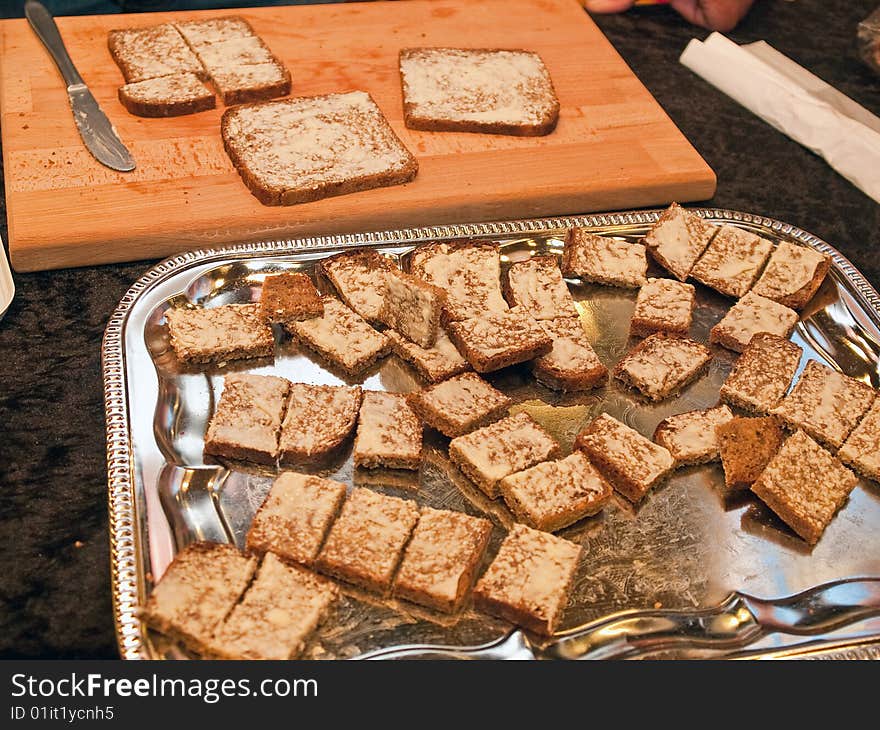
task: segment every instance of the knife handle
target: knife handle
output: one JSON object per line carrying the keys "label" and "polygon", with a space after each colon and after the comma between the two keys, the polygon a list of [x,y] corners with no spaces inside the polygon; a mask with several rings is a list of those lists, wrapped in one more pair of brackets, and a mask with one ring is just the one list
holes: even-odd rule
{"label": "knife handle", "polygon": [[45,6],[36,0],[27,0],[24,8],[26,17],[33,30],[49,52],[68,87],[85,84],[68,53],[54,19]]}

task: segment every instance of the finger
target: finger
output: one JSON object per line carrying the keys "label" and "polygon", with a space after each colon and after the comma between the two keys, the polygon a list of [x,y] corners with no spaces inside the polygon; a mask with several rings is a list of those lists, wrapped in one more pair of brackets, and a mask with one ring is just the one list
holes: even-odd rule
{"label": "finger", "polygon": [[585,0],[584,5],[588,11],[598,13],[615,13],[624,11],[630,8],[633,4],[635,0]]}
{"label": "finger", "polygon": [[670,5],[688,21],[709,29],[725,32],[733,29],[745,15],[753,3],[753,0],[670,0]]}

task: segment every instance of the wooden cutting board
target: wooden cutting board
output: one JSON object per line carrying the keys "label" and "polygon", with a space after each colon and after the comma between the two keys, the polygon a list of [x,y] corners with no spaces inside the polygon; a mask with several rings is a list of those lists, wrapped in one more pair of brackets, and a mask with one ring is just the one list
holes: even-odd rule
{"label": "wooden cutting board", "polygon": [[[24,271],[164,257],[185,250],[231,242],[618,209],[710,198],[715,191],[715,176],[575,0],[410,0],[391,2],[278,7],[240,10],[58,18],[58,25],[76,66],[136,159],[138,168],[129,174],[112,171],[91,158],[78,136],[60,75],[24,19],[0,21],[0,107],[11,259],[16,270]],[[360,89],[370,92],[421,166],[414,183],[285,207],[264,207],[246,189],[225,154],[219,132],[221,109],[173,119],[143,119],[128,114],[116,99],[123,78],[106,48],[109,29],[222,15],[234,12],[244,15],[292,73],[295,94],[309,95]],[[557,131],[541,138],[411,131],[404,127],[397,57],[401,46],[518,47],[539,52],[547,65],[562,105]]]}

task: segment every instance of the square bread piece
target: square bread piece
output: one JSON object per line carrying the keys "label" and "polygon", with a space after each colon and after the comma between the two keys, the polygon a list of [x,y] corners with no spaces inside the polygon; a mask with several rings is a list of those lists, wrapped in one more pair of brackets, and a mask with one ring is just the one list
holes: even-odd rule
{"label": "square bread piece", "polygon": [[381,494],[366,488],[356,488],[351,492],[329,534],[317,561],[318,570],[383,595],[390,589],[392,579],[406,545],[419,518],[419,509],[415,502]]}
{"label": "square bread piece", "polygon": [[196,113],[215,108],[216,103],[214,95],[202,82],[195,73],[185,72],[126,84],[118,89],[118,97],[121,104],[133,115],[151,118],[172,117]]}
{"label": "square bread piece", "polygon": [[459,350],[477,372],[484,373],[493,371],[545,355],[552,349],[553,340],[522,306],[500,313],[488,312],[478,317],[451,322],[448,327],[449,336]]}
{"label": "square bread piece", "polygon": [[539,54],[523,50],[439,48],[408,48],[400,50],[399,65],[402,87],[405,124],[411,129],[428,131],[475,132],[525,136],[546,135],[553,131],[558,121],[559,105],[549,74]]}
{"label": "square bread piece", "polygon": [[747,489],[760,476],[767,464],[780,448],[784,440],[784,432],[780,418],[771,417],[744,418],[736,417],[716,427],[716,436],[725,479],[725,487],[729,490]]}
{"label": "square bread piece", "polygon": [[669,451],[678,466],[706,463],[720,459],[716,429],[719,425],[727,423],[733,418],[733,413],[725,404],[705,410],[696,410],[675,415],[665,419],[658,424],[653,437],[655,442]]}
{"label": "square bread piece", "polygon": [[236,38],[247,38],[255,35],[254,30],[242,16],[225,16],[205,20],[178,22],[175,26],[191,47],[195,49]]}
{"label": "square bread piece", "polygon": [[[264,205],[287,205],[411,181],[417,173],[418,163],[403,145],[369,94],[361,91],[347,93],[295,98],[245,105],[225,110],[221,120],[221,134],[226,151],[245,184]],[[221,79],[215,74],[214,81],[219,85]]]}
{"label": "square bread piece", "polygon": [[649,490],[664,479],[674,468],[674,459],[667,449],[652,442],[633,429],[607,414],[601,414],[575,439],[575,448],[585,451],[592,462],[613,486],[617,490],[633,503],[639,502]]}
{"label": "square bread piece", "polygon": [[356,467],[374,468],[378,467],[417,470],[421,462],[423,429],[421,422],[409,405],[406,394],[366,391],[360,409],[357,432],[354,444],[354,463]]}
{"label": "square bread piece", "polygon": [[440,328],[440,320],[446,297],[442,290],[414,276],[401,272],[395,272],[386,275],[383,303],[379,318],[385,324],[423,348],[429,348],[436,342]]}
{"label": "square bread piece", "polygon": [[753,288],[755,293],[773,300],[793,309],[800,310],[813,296],[821,285],[831,265],[831,258],[808,247],[785,241],[777,245],[770,258],[764,271]]}
{"label": "square bread piece", "polygon": [[177,554],[151,592],[143,611],[144,620],[154,629],[200,653],[208,646],[217,627],[233,608],[249,584],[257,566],[257,559],[243,555],[232,545],[201,542],[192,544]]}
{"label": "square bread piece", "polygon": [[314,562],[332,523],[338,513],[346,494],[346,485],[336,481],[294,472],[283,472],[274,482],[266,498],[254,516],[246,541],[247,552],[256,554],[273,553],[288,561],[310,565]]}
{"label": "square bread piece", "polygon": [[556,257],[552,255],[545,255],[514,263],[509,267],[505,280],[504,292],[511,306],[520,306],[525,308],[533,318],[540,321],[566,317],[577,317],[578,313],[574,301],[562,276]]}
{"label": "square bread piece", "polygon": [[362,399],[362,391],[360,387],[317,385],[293,383],[290,388],[286,411],[279,438],[280,460],[282,464],[310,463],[328,457],[348,438],[355,426]]}
{"label": "square bread piece", "polygon": [[756,333],[767,333],[787,338],[795,328],[799,319],[797,312],[785,306],[750,291],[732,306],[720,321],[711,328],[709,342],[716,343],[737,352],[742,352]]}
{"label": "square bread piece", "polygon": [[165,316],[170,336],[170,343],[179,361],[187,363],[199,363],[222,362],[229,360],[270,356],[274,353],[274,338],[271,328],[262,320],[259,304],[231,304],[212,308],[178,308],[166,310]]}
{"label": "square bread piece", "polygon": [[492,522],[459,512],[422,507],[419,519],[404,553],[394,584],[394,596],[444,612],[452,612],[461,607],[471,586],[492,531]]}
{"label": "square bread piece", "polygon": [[292,334],[301,342],[350,375],[356,375],[390,352],[391,346],[390,340],[372,327],[356,313],[338,300],[331,296],[326,296],[321,299],[325,310],[322,316],[290,323]]}
{"label": "square bread piece", "polygon": [[496,615],[533,632],[548,636],[554,632],[562,616],[581,551],[581,546],[550,534],[517,523],[513,525],[494,560],[475,586],[473,594],[476,608]]}
{"label": "square bread piece", "polygon": [[108,33],[108,47],[113,58],[119,67],[127,84],[182,73],[192,73],[203,79],[208,78],[204,67],[174,25],[168,23],[140,28],[112,30]]}
{"label": "square bread piece", "polygon": [[268,323],[278,323],[288,329],[291,322],[323,315],[323,301],[310,277],[305,273],[293,272],[267,276],[263,283],[260,303],[262,316]]}
{"label": "square bread piece", "polygon": [[848,436],[871,406],[875,393],[871,386],[840,373],[814,360],[809,360],[793,390],[770,412],[781,417],[791,429],[801,429],[813,438],[834,450],[840,448]]}
{"label": "square bread piece", "polygon": [[499,496],[498,482],[507,476],[559,455],[559,444],[527,414],[520,412],[465,435],[454,438],[449,445],[449,457],[467,477],[479,486],[482,491],[492,498]]}
{"label": "square bread piece", "polygon": [[687,279],[695,263],[708,245],[717,228],[706,222],[697,215],[683,208],[678,203],[672,203],[646,235],[644,241],[648,251],[654,260],[678,279],[683,282]]}
{"label": "square bread piece", "polygon": [[270,62],[230,67],[219,67],[211,71],[211,81],[226,106],[257,102],[289,94],[291,89],[291,78],[287,69],[277,59]]}
{"label": "square bread piece", "polygon": [[631,334],[644,337],[657,332],[662,332],[687,336],[691,325],[695,298],[695,289],[692,285],[669,279],[649,278],[639,291],[630,326]]}
{"label": "square bread piece", "polygon": [[537,358],[531,362],[532,373],[538,382],[551,389],[566,392],[587,390],[603,385],[608,379],[608,370],[601,362],[591,346],[579,317],[566,317],[538,322],[542,328],[552,339],[552,349],[548,353]]}
{"label": "square bread piece", "polygon": [[418,247],[411,253],[408,264],[409,272],[444,291],[447,297],[444,315],[447,321],[464,319],[492,312],[505,312],[509,307],[503,296],[500,280],[500,250],[498,245],[490,242],[470,241],[459,242],[426,244]]}
{"label": "square bread piece", "polygon": [[531,527],[549,532],[554,532],[599,512],[612,495],[612,489],[583,452],[577,451],[558,461],[547,461],[503,478],[498,485],[506,503],[519,520]]}
{"label": "square bread piece", "polygon": [[384,299],[385,281],[389,272],[397,271],[394,262],[373,249],[361,248],[334,255],[320,262],[319,270],[332,284],[342,300],[354,311],[369,322],[378,322]]}
{"label": "square bread piece", "polygon": [[876,398],[871,408],[849,436],[837,455],[840,460],[849,465],[862,475],[880,483],[880,398]]}
{"label": "square bread piece", "polygon": [[787,524],[810,545],[815,545],[826,528],[858,482],[858,478],[825,449],[802,431],[798,431],[788,438],[750,489],[760,498]]}
{"label": "square bread piece", "polygon": [[211,655],[216,658],[230,660],[285,660],[297,657],[302,651],[308,638],[315,630],[339,594],[338,588],[331,582],[297,566],[287,565],[270,552],[264,558],[253,581],[244,596],[217,630],[211,644]]}
{"label": "square bread piece", "polygon": [[580,228],[571,228],[567,233],[563,253],[561,269],[565,277],[579,277],[585,281],[627,288],[638,288],[646,283],[647,262],[644,245],[597,235]]}
{"label": "square bread piece", "polygon": [[772,334],[760,333],[752,336],[749,344],[734,364],[732,371],[720,389],[721,400],[729,404],[748,411],[759,413],[768,413],[786,393],[796,372],[803,350],[797,345],[783,338]]}
{"label": "square bread piece", "polygon": [[471,369],[470,365],[465,358],[461,355],[444,330],[440,328],[435,343],[429,348],[423,348],[392,330],[388,330],[384,333],[392,342],[392,348],[394,353],[413,367],[423,379],[433,383],[438,382]]}
{"label": "square bread piece", "polygon": [[441,382],[408,396],[410,405],[423,421],[446,436],[452,438],[463,435],[481,426],[496,420],[506,413],[512,402],[510,398],[496,389],[476,374],[468,372]]}
{"label": "square bread piece", "polygon": [[614,377],[627,385],[636,389],[652,401],[660,401],[678,392],[702,373],[712,358],[710,351],[701,344],[685,338],[658,333],[649,336],[636,345],[618,364],[614,370]]}
{"label": "square bread piece", "polygon": [[691,271],[693,278],[727,296],[738,298],[743,296],[752,287],[774,247],[771,242],[755,234],[730,225],[722,225],[704,252]]}
{"label": "square bread piece", "polygon": [[207,428],[204,443],[204,453],[224,458],[274,465],[279,455],[279,436],[290,386],[287,380],[279,377],[243,374],[230,374],[225,377],[223,390]]}

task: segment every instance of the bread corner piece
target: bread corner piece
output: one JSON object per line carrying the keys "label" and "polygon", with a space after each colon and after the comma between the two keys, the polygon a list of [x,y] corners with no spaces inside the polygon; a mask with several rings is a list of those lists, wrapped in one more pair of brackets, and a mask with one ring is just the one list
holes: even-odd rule
{"label": "bread corner piece", "polygon": [[810,545],[815,545],[858,481],[857,477],[830,453],[802,431],[798,431],[788,438],[751,488],[782,520]]}
{"label": "bread corner piece", "polygon": [[758,413],[768,413],[786,393],[797,370],[803,351],[799,346],[782,337],[765,333],[759,333],[752,336],[742,354],[734,364],[732,371],[720,388],[720,396],[722,401],[747,411]]}
{"label": "bread corner piece", "polygon": [[553,349],[553,339],[521,305],[503,312],[487,312],[480,316],[450,323],[448,327],[449,336],[474,369],[481,373],[490,372],[545,355]]}
{"label": "bread corner piece", "polygon": [[687,338],[657,333],[650,336],[640,342],[619,362],[614,371],[614,377],[631,387],[635,388],[652,401],[660,401],[678,392],[695,379],[705,370],[712,358],[710,351],[703,345]]}
{"label": "bread corner piece", "polygon": [[748,489],[761,474],[770,460],[778,451],[785,439],[781,420],[774,416],[765,417],[735,417],[716,426],[715,433],[725,478],[725,488],[732,491]]}
{"label": "bread corner piece", "polygon": [[262,285],[260,305],[262,318],[268,323],[277,323],[288,329],[293,322],[323,315],[323,302],[312,280],[307,274],[300,272],[289,272],[267,276]]}
{"label": "bread corner piece", "polygon": [[430,131],[475,132],[525,136],[539,136],[548,134],[556,128],[560,106],[548,71],[539,55],[531,51],[503,49],[407,48],[400,51],[399,64],[402,86],[405,124],[412,129]]}
{"label": "bread corner piece", "polygon": [[511,306],[522,306],[538,321],[577,317],[578,312],[571,294],[563,277],[555,255],[537,255],[525,260],[512,263],[508,268],[503,284],[504,293]]}
{"label": "bread corner piece", "polygon": [[331,456],[350,435],[355,426],[362,398],[362,389],[358,386],[313,385],[304,383],[291,383],[286,410],[279,439],[280,463],[285,464],[311,464]]}
{"label": "bread corner piece", "polygon": [[712,327],[709,338],[710,342],[719,344],[737,352],[742,352],[756,333],[767,333],[786,338],[791,334],[799,320],[797,312],[777,302],[750,291],[732,306],[720,321]]}
{"label": "bread corner piece", "polygon": [[441,315],[447,298],[443,290],[407,273],[392,271],[385,276],[383,304],[378,318],[385,324],[421,347],[428,348],[434,345],[440,331]]}
{"label": "bread corner piece", "polygon": [[581,552],[581,546],[550,534],[516,523],[512,527],[495,558],[474,588],[474,601],[477,608],[491,614],[496,615],[535,633],[548,636],[553,634],[561,619]]}
{"label": "bread corner piece", "polygon": [[215,108],[216,102],[214,95],[202,82],[195,73],[186,72],[130,83],[119,88],[118,95],[121,104],[133,115],[144,117],[171,117],[191,114]]}
{"label": "bread corner piece", "polygon": [[720,227],[704,252],[691,271],[693,278],[727,296],[737,298],[744,296],[755,282],[774,247],[771,242],[753,233],[726,223]]}
{"label": "bread corner piece", "polygon": [[388,468],[418,470],[421,463],[423,432],[422,424],[408,403],[406,394],[374,391],[365,391],[360,409],[353,457],[355,466],[367,468],[383,467]]}
{"label": "bread corner piece", "polygon": [[806,246],[783,241],[774,250],[763,273],[751,291],[798,311],[809,302],[821,285],[831,266],[830,257]]}
{"label": "bread corner piece", "polygon": [[668,450],[678,466],[700,464],[714,461],[720,458],[716,430],[720,425],[728,423],[734,417],[727,405],[721,405],[710,409],[689,411],[669,417],[660,422],[654,432],[654,441]]}
{"label": "bread corner piece", "polygon": [[534,359],[531,363],[532,373],[538,382],[550,389],[565,392],[584,391],[604,385],[608,379],[608,371],[593,349],[579,316],[544,320],[539,322],[540,326],[552,339],[552,349],[546,354]]}
{"label": "bread corner piece", "polygon": [[584,281],[626,288],[638,288],[647,283],[647,262],[645,245],[638,243],[633,243],[595,234],[583,228],[574,227],[568,230],[565,240],[561,267],[563,275],[567,277],[579,277]]}
{"label": "bread corner piece", "polygon": [[512,403],[511,399],[474,373],[468,372],[448,379],[418,392],[409,394],[409,402],[412,408],[425,423],[451,438],[463,435],[481,426],[496,420],[506,413]]}
{"label": "bread corner piece", "polygon": [[392,341],[392,349],[395,354],[414,368],[423,379],[431,383],[436,383],[472,369],[467,361],[459,352],[444,330],[441,329],[434,344],[429,348],[423,348],[392,330],[386,330],[384,334]]}
{"label": "bread corner piece", "polygon": [[631,334],[644,337],[659,332],[687,336],[691,325],[695,300],[695,289],[692,285],[671,279],[649,278],[639,291],[630,325]]}
{"label": "bread corner piece", "polygon": [[373,323],[379,322],[384,300],[386,277],[397,269],[393,261],[372,248],[355,248],[331,256],[322,260],[318,266],[320,272],[333,286],[344,303],[367,321]]}
{"label": "bread corner piece", "polygon": [[871,408],[849,436],[838,452],[837,457],[853,468],[862,475],[880,483],[880,398],[876,398]]}
{"label": "bread corner piece", "polygon": [[108,47],[113,58],[122,72],[125,81],[129,84],[181,73],[192,73],[203,79],[207,78],[207,74],[202,64],[174,25],[169,22],[140,28],[131,28],[112,30],[108,32]]}
{"label": "bread corner piece", "polygon": [[225,110],[221,122],[221,133],[226,151],[245,184],[264,205],[288,205],[313,201],[327,197],[409,182],[417,175],[418,163],[396,135],[375,102],[366,92],[353,91],[346,93],[294,98],[243,105]]}
{"label": "bread corner piece", "polygon": [[274,338],[271,328],[262,320],[259,304],[231,304],[209,308],[175,308],[167,310],[165,314],[172,348],[178,360],[189,364],[216,363],[237,359],[264,357],[274,354]]}
{"label": "bread corner piece", "polygon": [[673,204],[663,213],[645,237],[644,243],[653,259],[682,282],[687,279],[694,265],[709,243],[718,228],[706,222],[702,218],[682,207],[677,202]]}

